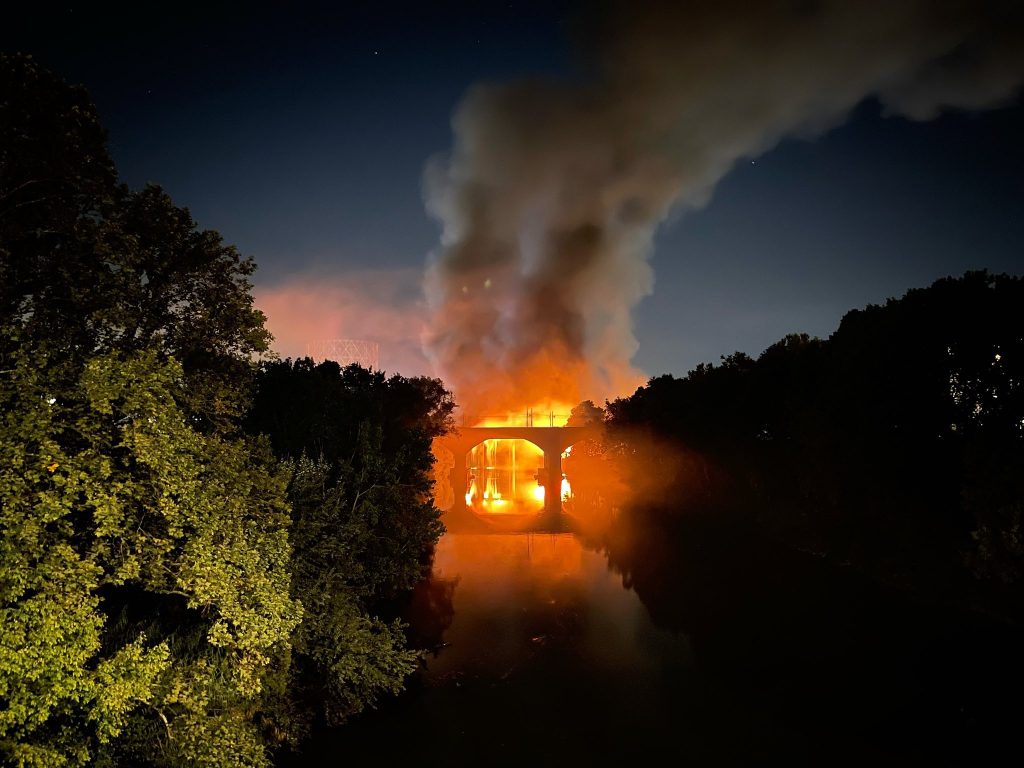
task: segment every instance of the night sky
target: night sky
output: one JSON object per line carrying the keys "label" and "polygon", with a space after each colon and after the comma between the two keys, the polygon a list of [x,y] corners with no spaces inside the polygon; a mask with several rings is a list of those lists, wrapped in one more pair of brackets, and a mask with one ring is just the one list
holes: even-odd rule
{"label": "night sky", "polygon": [[[428,254],[438,246],[439,226],[423,209],[423,172],[427,159],[452,147],[451,114],[468,87],[479,81],[503,82],[529,75],[574,76],[572,7],[560,3],[471,5],[420,4],[418,11],[385,2],[345,9],[305,6],[301,13],[279,4],[238,7],[209,4],[189,10],[183,4],[105,13],[82,6],[33,4],[2,25],[2,49],[30,53],[68,80],[86,85],[98,106],[120,174],[134,188],[152,180],[160,184],[205,227],[216,229],[258,263],[257,294],[268,313],[283,354],[300,354],[306,335],[372,337],[379,327],[385,366],[406,373],[427,372],[414,336],[422,306],[418,283]],[[637,366],[648,374],[679,373],[738,349],[755,355],[787,332],[828,336],[845,312],[970,269],[1024,272],[1024,100],[1011,105],[982,113],[950,112],[928,123],[887,116],[873,98],[859,104],[846,122],[812,141],[787,140],[754,161],[742,161],[722,180],[706,208],[676,214],[660,228],[654,253],[655,288],[636,310]],[[289,319],[274,315],[281,301],[291,302]],[[348,301],[360,311],[347,313],[332,304]]]}

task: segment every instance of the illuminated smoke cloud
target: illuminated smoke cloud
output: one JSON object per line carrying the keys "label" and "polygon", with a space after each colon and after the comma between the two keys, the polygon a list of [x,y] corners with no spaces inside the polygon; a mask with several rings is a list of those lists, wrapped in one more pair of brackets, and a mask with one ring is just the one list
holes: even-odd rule
{"label": "illuminated smoke cloud", "polygon": [[472,87],[453,116],[455,143],[451,155],[428,166],[425,185],[428,210],[444,224],[441,246],[430,262],[425,283],[431,316],[426,348],[437,370],[471,409],[511,408],[552,399],[567,401],[623,393],[639,379],[629,362],[638,346],[631,327],[631,309],[652,290],[653,276],[648,260],[656,227],[672,210],[702,205],[736,161],[765,153],[786,136],[811,137],[837,124],[862,100],[875,95],[890,113],[926,120],[945,107],[980,109],[996,106],[1014,96],[1024,71],[1020,2],[868,0],[734,1],[647,4],[632,1],[607,3],[579,30],[585,62],[578,79],[562,82],[538,80]]}

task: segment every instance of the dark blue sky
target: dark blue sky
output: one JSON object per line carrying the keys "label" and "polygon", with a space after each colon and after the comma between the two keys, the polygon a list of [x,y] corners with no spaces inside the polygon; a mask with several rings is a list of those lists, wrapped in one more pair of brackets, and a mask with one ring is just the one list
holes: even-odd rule
{"label": "dark blue sky", "polygon": [[[439,229],[422,208],[421,179],[425,160],[451,146],[450,115],[463,92],[475,81],[572,72],[569,11],[560,4],[513,2],[471,6],[423,4],[418,12],[383,2],[347,10],[323,8],[298,12],[279,7],[169,6],[168,15],[142,8],[129,15],[94,12],[84,7],[35,5],[1,32],[3,49],[29,52],[70,80],[88,86],[98,104],[121,175],[131,186],[157,181],[204,226],[216,229],[259,263],[258,286],[275,286],[297,276],[341,280],[349,270],[418,269],[437,242]],[[683,373],[697,363],[737,350],[755,354],[787,332],[831,333],[845,311],[967,269],[1024,272],[1024,103],[986,114],[948,114],[928,124],[884,117],[874,102],[863,103],[846,123],[813,142],[790,141],[726,176],[707,208],[679,215],[660,230],[655,253],[656,291],[637,310],[638,366],[650,373]]]}

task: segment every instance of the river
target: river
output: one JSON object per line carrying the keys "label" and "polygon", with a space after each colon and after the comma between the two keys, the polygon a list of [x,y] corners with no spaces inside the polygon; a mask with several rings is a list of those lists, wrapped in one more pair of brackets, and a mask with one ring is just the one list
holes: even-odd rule
{"label": "river", "polygon": [[889,764],[964,765],[990,762],[1015,744],[1022,711],[1021,633],[975,614],[922,605],[835,566],[734,531],[696,525],[681,535],[630,536],[598,546],[572,533],[448,533],[438,545],[431,579],[422,587],[409,616],[414,629],[436,646],[403,695],[316,738],[299,760],[303,766],[341,766],[370,759],[385,765],[631,765],[649,762],[698,765],[755,765],[782,760],[790,764],[837,765]]}

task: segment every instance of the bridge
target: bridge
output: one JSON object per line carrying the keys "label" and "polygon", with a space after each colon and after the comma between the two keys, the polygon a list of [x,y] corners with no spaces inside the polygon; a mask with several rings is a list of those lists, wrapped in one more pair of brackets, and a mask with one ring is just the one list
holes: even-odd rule
{"label": "bridge", "polygon": [[[551,513],[561,512],[560,482],[562,475],[561,456],[570,446],[585,439],[598,438],[601,430],[600,426],[562,427],[504,426],[499,427],[464,427],[440,440],[441,444],[453,452],[455,464],[451,471],[451,483],[456,510],[465,510],[465,496],[467,492],[467,454],[476,446],[485,440],[498,439],[515,439],[528,441],[538,447],[543,453],[546,478],[545,511]],[[549,492],[553,486],[555,493]]]}

